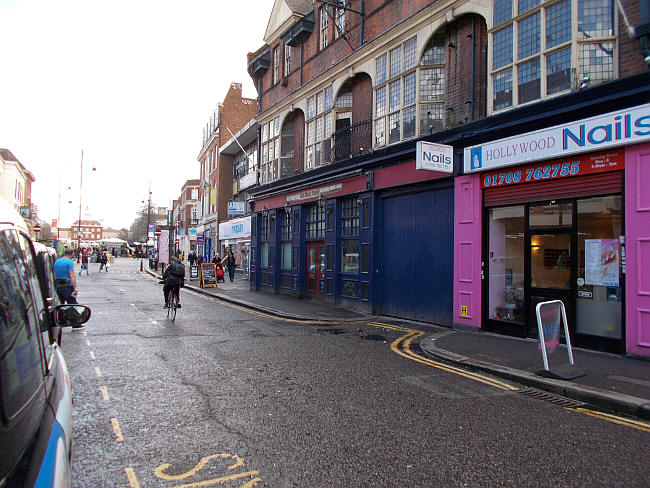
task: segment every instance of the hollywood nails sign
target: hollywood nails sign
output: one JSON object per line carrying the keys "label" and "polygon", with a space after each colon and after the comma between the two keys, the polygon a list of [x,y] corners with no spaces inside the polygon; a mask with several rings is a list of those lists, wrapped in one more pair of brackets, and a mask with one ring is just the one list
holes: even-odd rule
{"label": "hollywood nails sign", "polygon": [[466,173],[481,171],[533,161],[560,157],[650,140],[650,103],[628,109],[610,113],[513,137],[503,139],[476,146],[469,147],[464,150],[464,169]]}

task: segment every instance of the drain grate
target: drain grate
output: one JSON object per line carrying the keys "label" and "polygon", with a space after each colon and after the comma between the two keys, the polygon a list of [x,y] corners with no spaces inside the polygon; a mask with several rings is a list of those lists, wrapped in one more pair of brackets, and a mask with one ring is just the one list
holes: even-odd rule
{"label": "drain grate", "polygon": [[579,408],[584,407],[588,404],[551,393],[533,388],[524,388],[518,392],[525,395],[557,405],[567,408]]}

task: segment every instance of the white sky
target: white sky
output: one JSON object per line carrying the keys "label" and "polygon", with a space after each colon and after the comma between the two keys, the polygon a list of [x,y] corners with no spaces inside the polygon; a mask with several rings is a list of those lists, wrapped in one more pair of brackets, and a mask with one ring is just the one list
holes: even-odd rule
{"label": "white sky", "polygon": [[65,227],[78,218],[81,150],[84,154],[83,216],[103,221],[104,227],[119,228],[130,226],[151,182],[152,202],[165,207],[178,196],[185,180],[199,177],[198,154],[201,148],[202,131],[218,102],[222,101],[232,81],[242,83],[244,97],[256,98],[255,86],[246,71],[246,54],[260,49],[274,0],[110,0],[0,0],[0,146],[8,149],[37,177],[31,194],[43,221],[58,218],[59,178],[62,174],[61,223]]}

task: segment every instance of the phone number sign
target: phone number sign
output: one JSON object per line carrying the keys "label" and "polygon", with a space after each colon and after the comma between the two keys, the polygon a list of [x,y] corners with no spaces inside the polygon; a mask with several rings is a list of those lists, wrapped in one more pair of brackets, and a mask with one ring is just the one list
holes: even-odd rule
{"label": "phone number sign", "polygon": [[511,168],[504,170],[489,172],[482,175],[482,188],[491,188],[563,178],[624,169],[624,151],[609,151],[581,157],[566,158],[543,163],[533,164]]}

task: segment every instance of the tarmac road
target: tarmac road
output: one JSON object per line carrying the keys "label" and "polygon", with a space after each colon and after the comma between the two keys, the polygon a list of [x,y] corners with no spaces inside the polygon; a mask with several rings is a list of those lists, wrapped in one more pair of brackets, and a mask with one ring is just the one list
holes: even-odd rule
{"label": "tarmac road", "polygon": [[410,487],[647,486],[650,433],[590,416],[495,386],[487,376],[486,382],[439,369],[396,353],[391,345],[405,336],[402,330],[365,324],[309,325],[272,319],[184,291],[177,319],[172,324],[162,307],[162,286],[139,271],[139,262],[119,258],[107,273],[96,273],[97,265],[91,265],[91,275],[79,277],[80,301],[92,307],[93,315],[84,331],[65,330],[62,344],[70,369],[74,396],[73,487],[131,486],[150,487],[195,486],[258,487]]}

